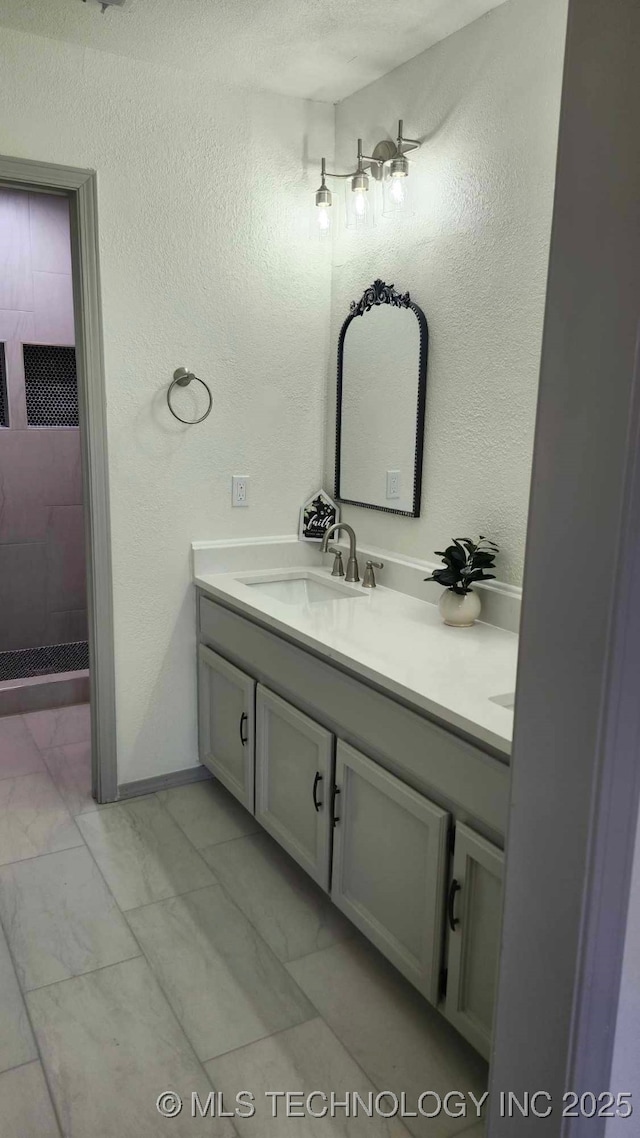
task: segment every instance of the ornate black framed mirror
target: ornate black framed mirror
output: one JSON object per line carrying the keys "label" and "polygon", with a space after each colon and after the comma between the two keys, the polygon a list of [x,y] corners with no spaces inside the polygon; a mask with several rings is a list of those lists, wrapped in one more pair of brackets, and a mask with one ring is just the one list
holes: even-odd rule
{"label": "ornate black framed mirror", "polygon": [[420,512],[428,351],[428,326],[424,312],[412,301],[409,293],[400,294],[392,285],[376,279],[359,300],[352,303],[339,335],[337,388],[335,494],[341,502],[417,518]]}

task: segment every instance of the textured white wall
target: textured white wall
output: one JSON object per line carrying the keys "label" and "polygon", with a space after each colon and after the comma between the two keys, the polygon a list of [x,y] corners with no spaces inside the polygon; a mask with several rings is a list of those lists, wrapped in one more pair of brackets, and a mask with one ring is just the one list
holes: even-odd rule
{"label": "textured white wall", "polygon": [[500,544],[499,578],[517,585],[521,581],[548,255],[566,13],[566,0],[512,0],[344,101],[337,108],[336,158],[339,170],[353,168],[356,139],[362,135],[366,150],[396,130],[399,117],[405,119],[405,135],[425,139],[411,174],[417,209],[412,220],[382,219],[370,233],[338,232],[334,245],[327,480],[333,486],[333,420],[336,338],[350,305],[377,276],[407,291],[426,313],[430,328],[425,457],[421,519],[405,519],[348,506],[344,511],[362,542],[427,559],[453,535],[489,533]]}
{"label": "textured white wall", "polygon": [[[191,539],[295,531],[300,502],[317,487],[321,476],[331,252],[308,240],[309,207],[320,154],[333,152],[334,108],[278,96],[235,91],[142,63],[4,29],[0,33],[0,153],[98,169],[113,546],[118,722],[119,781],[124,782],[196,764],[195,618],[188,556]],[[204,424],[186,429],[171,418],[163,400],[174,367],[185,363],[213,385],[214,413]],[[251,475],[251,508],[231,511],[230,483],[233,472]]]}

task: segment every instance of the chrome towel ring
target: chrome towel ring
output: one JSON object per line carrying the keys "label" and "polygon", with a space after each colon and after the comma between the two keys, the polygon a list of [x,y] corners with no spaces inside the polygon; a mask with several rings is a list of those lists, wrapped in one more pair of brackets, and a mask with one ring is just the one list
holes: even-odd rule
{"label": "chrome towel ring", "polygon": [[[203,421],[207,418],[211,411],[213,402],[211,391],[206,383],[185,367],[180,367],[174,373],[174,377],[167,392],[167,402],[169,409],[174,417],[181,422],[190,425],[194,425]],[[208,405],[203,415],[196,419],[190,420],[182,418],[174,409],[171,402],[171,395],[175,386],[185,387],[189,385],[191,381],[195,381],[201,384],[206,390],[208,398]]]}

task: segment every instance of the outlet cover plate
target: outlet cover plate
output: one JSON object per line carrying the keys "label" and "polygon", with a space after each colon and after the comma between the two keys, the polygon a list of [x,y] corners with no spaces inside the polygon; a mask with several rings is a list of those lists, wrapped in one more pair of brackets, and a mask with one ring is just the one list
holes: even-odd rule
{"label": "outlet cover plate", "polygon": [[249,476],[242,475],[232,476],[232,507],[248,507],[249,503],[248,499],[249,493]]}

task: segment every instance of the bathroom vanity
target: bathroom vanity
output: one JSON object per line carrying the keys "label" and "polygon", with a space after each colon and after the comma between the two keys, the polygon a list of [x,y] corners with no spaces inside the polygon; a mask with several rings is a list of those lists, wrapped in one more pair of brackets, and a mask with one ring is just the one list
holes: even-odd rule
{"label": "bathroom vanity", "polygon": [[[484,1057],[489,1055],[499,950],[505,829],[508,809],[511,715],[504,693],[514,689],[517,636],[503,629],[481,624],[470,630],[445,629],[434,605],[383,586],[371,591],[333,579],[317,553],[292,542],[271,552],[285,567],[210,573],[194,553],[194,578],[197,589],[199,744],[201,761],[332,899],[337,906]],[[303,563],[292,567],[297,547]]]}

